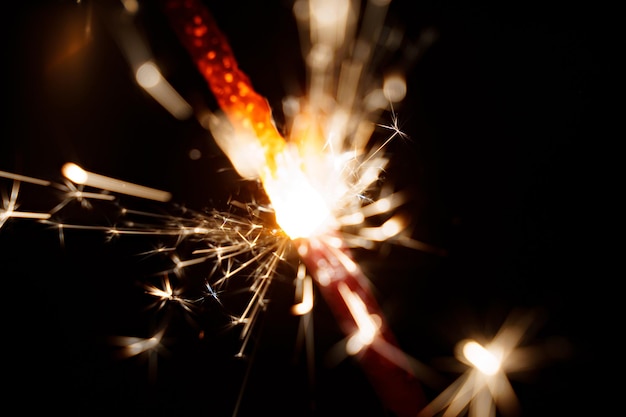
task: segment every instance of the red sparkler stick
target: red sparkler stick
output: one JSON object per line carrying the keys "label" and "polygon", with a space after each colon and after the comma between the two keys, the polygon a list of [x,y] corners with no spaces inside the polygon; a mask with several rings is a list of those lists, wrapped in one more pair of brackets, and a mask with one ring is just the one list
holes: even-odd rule
{"label": "red sparkler stick", "polygon": [[355,356],[385,406],[399,417],[416,416],[426,403],[420,384],[411,370],[407,358],[400,349],[390,328],[386,322],[382,312],[370,288],[369,281],[360,268],[352,259],[346,248],[337,248],[320,239],[299,239],[295,241],[301,258],[317,282],[320,292],[332,311],[345,335],[356,335],[360,329],[350,305],[350,299],[354,297],[363,302],[369,316],[376,318],[377,329],[372,340],[363,347]]}
{"label": "red sparkler stick", "polygon": [[271,109],[266,99],[255,91],[247,75],[240,69],[226,37],[219,28],[210,12],[200,0],[165,0],[165,11],[177,36],[192,58],[200,72],[206,80],[216,100],[237,133],[253,135],[259,139],[265,151],[267,162],[271,165],[275,155],[281,151],[285,141],[274,125]]}

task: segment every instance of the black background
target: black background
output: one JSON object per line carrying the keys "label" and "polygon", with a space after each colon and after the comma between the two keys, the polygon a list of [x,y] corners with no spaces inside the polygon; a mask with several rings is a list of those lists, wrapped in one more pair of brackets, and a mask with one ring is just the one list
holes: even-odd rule
{"label": "black background", "polygon": [[[427,29],[438,35],[435,42],[407,69],[408,97],[397,110],[401,127],[411,139],[394,142],[389,149],[394,158],[387,179],[412,192],[413,237],[446,250],[446,257],[388,246],[373,254],[355,254],[371,278],[392,327],[406,352],[441,375],[443,385],[424,385],[430,399],[457,376],[436,368],[437,358],[453,356],[455,342],[467,336],[492,336],[509,314],[519,309],[537,315],[524,344],[542,346],[548,361],[511,379],[525,415],[580,415],[611,403],[604,372],[618,349],[601,294],[611,290],[598,258],[600,242],[588,237],[598,219],[590,216],[589,203],[599,201],[593,174],[601,150],[600,105],[604,82],[614,70],[604,57],[611,15],[578,7],[526,3],[494,7],[399,1],[392,4],[389,18],[413,42]],[[157,378],[151,378],[145,356],[119,360],[110,344],[110,335],[147,336],[154,329],[155,317],[145,310],[147,299],[138,284],[151,269],[135,255],[156,241],[122,238],[109,243],[100,232],[67,232],[62,248],[56,232],[32,221],[13,219],[0,230],[0,264],[5,306],[3,329],[5,394],[20,410],[82,415],[192,415],[231,416],[244,386],[238,415],[388,416],[357,365],[350,360],[328,365],[327,354],[342,337],[322,299],[317,300],[315,315],[315,369],[311,373],[297,344],[298,320],[287,311],[294,300],[289,268],[274,280],[268,308],[255,332],[248,361],[233,358],[238,348],[237,329],[223,330],[228,318],[215,306],[190,320],[175,311],[164,342],[167,351],[158,358]],[[31,2],[5,14],[5,98],[0,170],[58,181],[62,164],[72,160],[92,171],[172,192],[174,201],[194,209],[225,208],[229,197],[250,189],[227,169],[230,165],[195,119],[177,121],[134,84],[130,69],[113,36],[117,23],[107,12],[119,9],[117,2],[59,1]],[[303,81],[303,71],[296,29],[288,3],[278,2],[206,2],[230,41],[242,68],[275,110],[290,87]],[[142,9],[134,24],[148,43],[165,76],[194,107],[216,107],[204,83],[174,37],[158,7],[153,2]],[[40,187],[23,186],[21,198],[34,206],[50,204],[50,193]],[[599,343],[608,348],[599,358],[590,352]],[[203,156],[196,161],[187,157],[190,149],[199,149]],[[3,193],[9,190],[10,181],[2,180]],[[128,205],[147,203],[127,198]],[[90,24],[91,35],[85,38],[85,25]]]}

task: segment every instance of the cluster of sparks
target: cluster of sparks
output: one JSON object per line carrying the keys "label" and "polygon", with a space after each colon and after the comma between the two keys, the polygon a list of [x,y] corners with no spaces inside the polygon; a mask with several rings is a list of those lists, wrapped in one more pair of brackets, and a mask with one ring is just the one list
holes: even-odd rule
{"label": "cluster of sparks", "polygon": [[[174,303],[190,313],[201,298],[221,303],[221,295],[235,276],[253,276],[248,300],[242,312],[232,315],[233,324],[241,326],[241,348],[237,355],[243,356],[256,320],[266,307],[267,291],[279,265],[297,256],[294,314],[306,317],[313,309],[313,284],[317,284],[337,316],[346,335],[345,352],[372,367],[372,352],[408,376],[414,374],[399,347],[395,343],[360,268],[350,255],[349,248],[375,249],[377,242],[390,242],[437,253],[437,249],[409,237],[407,218],[392,214],[411,196],[379,186],[379,178],[389,162],[384,150],[388,142],[404,135],[398,127],[393,105],[402,101],[407,89],[401,73],[390,73],[380,84],[371,69],[378,44],[397,49],[401,35],[383,24],[389,1],[370,0],[358,19],[360,9],[351,1],[297,0],[293,6],[294,14],[306,37],[302,42],[308,77],[307,97],[285,99],[283,111],[288,123],[279,131],[266,100],[256,92],[247,76],[238,66],[231,48],[206,7],[198,0],[166,0],[163,10],[218,101],[220,111],[197,115],[243,179],[260,182],[271,202],[270,206],[232,201],[238,212],[197,212],[185,209],[173,216],[129,209],[118,205],[120,194],[167,203],[171,194],[90,172],[70,162],[63,167],[64,181],[58,183],[3,171],[0,177],[12,184],[0,207],[0,229],[9,220],[20,218],[35,220],[57,228],[62,242],[65,229],[101,230],[111,236],[140,235],[171,237],[175,243],[151,251],[168,257],[171,266],[159,272],[161,283],[144,285],[159,311]],[[454,416],[468,412],[474,416],[496,415],[494,404],[506,411],[515,411],[515,396],[505,373],[523,362],[511,360],[523,337],[525,327],[517,324],[503,328],[492,342],[482,345],[472,339],[461,344],[459,358],[471,368],[431,403],[425,404],[419,391],[410,391],[419,404],[397,411],[399,415]],[[191,115],[190,106],[169,86],[152,60],[134,61],[129,52],[129,63],[135,70],[137,82],[178,119]],[[119,217],[114,226],[67,222],[58,215],[75,202],[88,209],[95,200],[109,203],[117,208]],[[19,188],[25,184],[54,190],[62,198],[52,209],[45,211],[21,210]],[[172,276],[182,277],[186,268],[196,264],[212,265],[204,280],[204,292],[198,297],[188,297],[172,284]],[[161,329],[149,338],[119,337],[114,341],[122,346],[124,357],[158,350],[165,331]],[[391,132],[378,142],[373,140],[382,112],[391,111],[393,123],[381,126]],[[128,0],[122,2],[128,14],[136,13],[139,4]],[[192,242],[194,249],[183,257],[180,250],[183,242]],[[266,214],[275,215],[278,226],[264,221]],[[387,381],[373,381],[374,385],[385,385]],[[372,226],[372,218],[384,220]],[[132,43],[122,38],[121,46]]]}

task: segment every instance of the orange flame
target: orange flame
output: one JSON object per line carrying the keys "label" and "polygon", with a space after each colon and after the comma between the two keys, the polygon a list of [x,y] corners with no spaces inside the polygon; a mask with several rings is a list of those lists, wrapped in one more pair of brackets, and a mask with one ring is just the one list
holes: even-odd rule
{"label": "orange flame", "polygon": [[248,76],[240,69],[226,37],[220,30],[209,11],[198,0],[171,0],[166,2],[167,14],[179,23],[172,25],[178,32],[179,37],[184,44],[202,75],[206,80],[219,105],[237,133],[256,137],[263,148],[267,166],[274,173],[276,166],[274,158],[284,150],[285,140],[278,131],[273,121],[271,109],[266,99],[255,91]]}

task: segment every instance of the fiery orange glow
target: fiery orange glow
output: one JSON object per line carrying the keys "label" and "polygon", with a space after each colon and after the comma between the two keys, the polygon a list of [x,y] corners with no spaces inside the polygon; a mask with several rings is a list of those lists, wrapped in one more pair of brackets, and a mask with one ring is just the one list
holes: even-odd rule
{"label": "fiery orange glow", "polygon": [[270,108],[265,98],[255,91],[248,77],[239,67],[227,39],[219,29],[210,13],[205,8],[191,2],[183,2],[175,0],[167,2],[166,7],[172,15],[178,16],[182,24],[173,26],[179,29],[179,34],[201,73],[207,81],[220,107],[226,115],[237,135],[252,136],[259,139],[267,163],[274,172],[274,157],[282,152],[285,146],[285,141],[274,125]]}
{"label": "fiery orange glow", "polygon": [[274,124],[271,109],[265,98],[255,91],[249,78],[239,67],[225,35],[220,31],[211,15],[205,8],[189,3],[171,1],[166,5],[170,10],[177,9],[176,15],[186,23],[177,26],[182,39],[200,71],[205,78],[227,120],[220,120],[214,117],[211,127],[217,142],[231,160],[238,171],[245,177],[260,179],[274,206],[278,223],[291,238],[305,237],[315,232],[328,221],[329,210],[322,196],[310,183],[301,167],[303,162],[297,149],[289,146]]}

